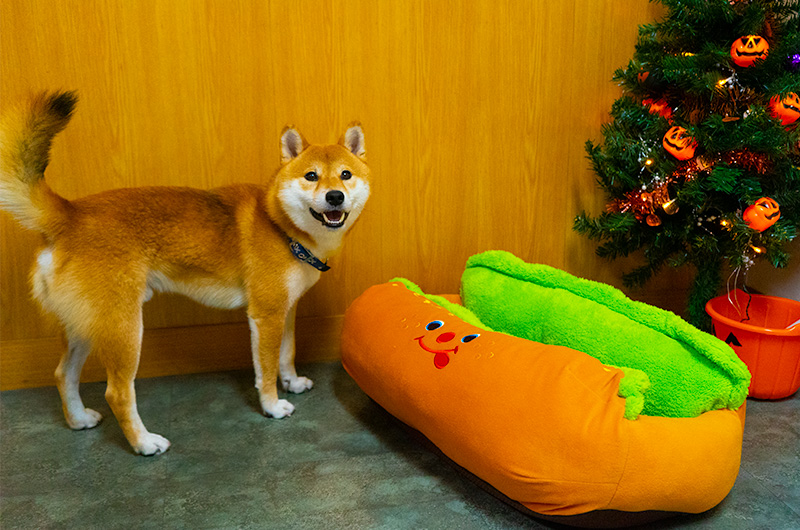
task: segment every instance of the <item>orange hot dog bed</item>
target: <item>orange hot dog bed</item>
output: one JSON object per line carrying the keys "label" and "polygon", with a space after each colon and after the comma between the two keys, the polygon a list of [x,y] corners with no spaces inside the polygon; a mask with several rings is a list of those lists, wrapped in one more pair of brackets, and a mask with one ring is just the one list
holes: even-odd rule
{"label": "orange hot dog bed", "polygon": [[731,490],[739,470],[745,410],[715,410],[693,418],[638,417],[635,421],[624,419],[625,399],[617,395],[623,372],[578,351],[563,347],[547,345],[475,327],[397,281],[372,287],[355,300],[346,313],[342,339],[342,364],[364,392],[390,413],[425,436],[447,457],[525,509],[546,516],[577,516],[594,513],[674,512],[699,513],[716,506]]}

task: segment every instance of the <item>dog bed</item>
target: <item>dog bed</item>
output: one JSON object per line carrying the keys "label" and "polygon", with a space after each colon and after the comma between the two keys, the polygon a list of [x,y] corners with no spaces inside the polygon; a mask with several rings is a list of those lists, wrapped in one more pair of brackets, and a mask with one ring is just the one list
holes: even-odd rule
{"label": "dog bed", "polygon": [[642,413],[650,416],[693,417],[710,410],[739,407],[746,399],[751,376],[746,366],[725,342],[692,326],[672,313],[628,298],[619,290],[609,285],[578,278],[558,269],[540,264],[529,264],[507,252],[492,251],[472,256],[468,261],[461,281],[464,304],[482,321],[496,330],[539,342],[578,349],[605,363],[643,370],[652,382]]}
{"label": "dog bed", "polygon": [[[695,364],[723,374],[720,395],[682,405],[676,416],[688,416],[687,408],[710,409],[692,417],[668,417],[643,413],[649,410],[650,388],[660,383],[652,381],[646,363],[640,367],[614,367],[574,348],[538,342],[498,331],[507,324],[501,320],[489,325],[462,304],[459,296],[429,297],[407,279],[370,287],[346,311],[342,340],[342,364],[361,388],[383,408],[429,440],[438,450],[496,494],[524,511],[568,524],[593,526],[634,524],[675,512],[698,513],[712,508],[728,494],[738,474],[744,417],[744,398],[739,399],[736,377],[747,378],[730,358],[698,355]],[[589,312],[584,323],[573,322],[573,326],[590,324],[601,334],[604,326]],[[474,295],[468,275],[465,271],[464,300]],[[695,378],[687,356],[688,372],[680,375],[689,382]],[[525,283],[537,283],[527,276]]]}

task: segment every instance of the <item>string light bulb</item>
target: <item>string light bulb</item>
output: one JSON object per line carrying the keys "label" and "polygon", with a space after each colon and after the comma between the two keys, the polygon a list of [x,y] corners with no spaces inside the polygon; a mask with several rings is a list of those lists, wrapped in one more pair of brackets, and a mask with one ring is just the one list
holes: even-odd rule
{"label": "string light bulb", "polygon": [[677,203],[677,199],[672,199],[662,204],[662,207],[665,213],[672,215],[678,212],[679,208]]}

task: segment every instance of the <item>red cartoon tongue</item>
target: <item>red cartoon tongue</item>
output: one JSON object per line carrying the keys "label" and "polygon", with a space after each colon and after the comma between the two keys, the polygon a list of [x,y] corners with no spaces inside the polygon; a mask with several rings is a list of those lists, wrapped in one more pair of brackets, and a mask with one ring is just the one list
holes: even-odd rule
{"label": "red cartoon tongue", "polygon": [[437,352],[434,357],[434,364],[436,368],[441,369],[445,367],[449,363],[450,359],[446,352]]}
{"label": "red cartoon tongue", "polygon": [[343,211],[332,210],[334,211],[328,211],[323,213],[323,215],[327,221],[332,223],[336,223],[340,221],[343,215]]}

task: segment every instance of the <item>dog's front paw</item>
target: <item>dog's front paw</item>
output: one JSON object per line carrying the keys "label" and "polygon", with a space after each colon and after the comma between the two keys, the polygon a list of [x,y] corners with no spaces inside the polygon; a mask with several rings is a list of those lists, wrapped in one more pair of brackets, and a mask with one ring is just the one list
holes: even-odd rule
{"label": "dog's front paw", "polygon": [[297,376],[284,378],[282,380],[282,384],[284,391],[295,393],[302,393],[313,388],[313,381],[307,377]]}
{"label": "dog's front paw", "polygon": [[262,408],[266,416],[276,418],[282,418],[290,416],[294,411],[295,407],[289,402],[286,400],[280,399],[270,403],[262,403]]}
{"label": "dog's front paw", "polygon": [[102,415],[96,411],[85,407],[82,413],[74,414],[67,418],[67,421],[70,428],[74,430],[79,430],[90,429],[98,425],[102,419]]}
{"label": "dog's front paw", "polygon": [[167,451],[171,444],[167,439],[160,435],[148,432],[140,437],[139,442],[134,447],[135,452],[145,456],[149,456],[161,454]]}

